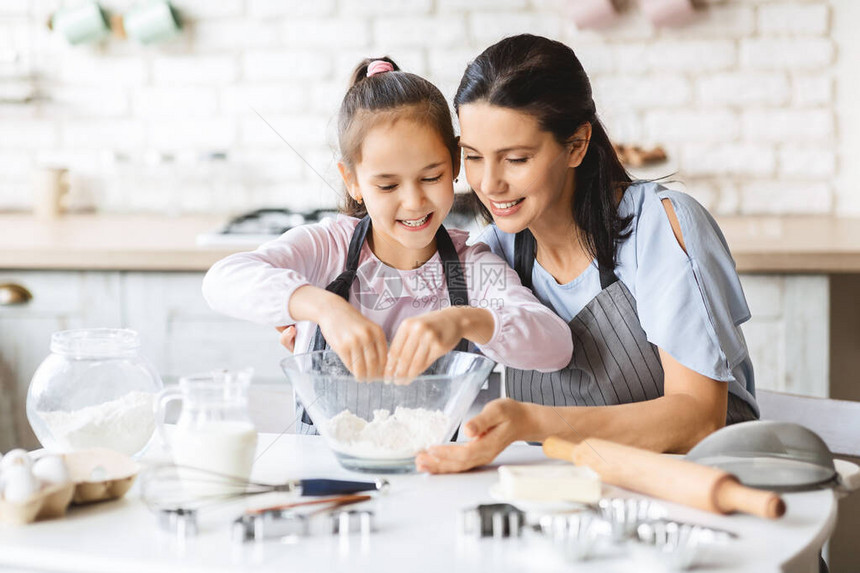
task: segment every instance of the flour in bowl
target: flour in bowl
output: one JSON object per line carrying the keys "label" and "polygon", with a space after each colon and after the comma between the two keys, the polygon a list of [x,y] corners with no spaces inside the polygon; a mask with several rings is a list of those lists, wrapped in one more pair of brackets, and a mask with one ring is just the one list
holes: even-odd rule
{"label": "flour in bowl", "polygon": [[155,429],[155,422],[153,408],[154,394],[138,391],[134,391],[114,400],[72,411],[44,411],[38,413],[50,430],[57,447],[66,451],[77,450],[95,447],[106,447],[130,455],[138,453],[147,444]]}
{"label": "flour in bowl", "polygon": [[373,420],[369,422],[355,415],[347,409],[330,419],[326,427],[333,448],[342,453],[361,458],[394,459],[411,457],[423,449],[441,442],[445,439],[451,420],[441,410],[429,410],[422,408],[397,407],[393,415],[385,409],[375,410]]}

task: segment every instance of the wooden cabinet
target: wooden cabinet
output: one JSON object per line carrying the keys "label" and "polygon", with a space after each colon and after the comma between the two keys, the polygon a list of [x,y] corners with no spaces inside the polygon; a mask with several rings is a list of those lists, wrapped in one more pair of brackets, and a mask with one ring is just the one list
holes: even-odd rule
{"label": "wooden cabinet", "polygon": [[[280,346],[274,329],[224,317],[210,310],[200,294],[200,284],[204,273],[176,273],[57,271],[0,271],[0,282],[22,285],[34,296],[25,304],[0,307],[0,452],[18,446],[31,448],[39,446],[26,421],[25,403],[28,384],[37,367],[49,353],[51,333],[59,330],[90,327],[121,327],[134,329],[140,333],[142,345],[141,353],[152,361],[166,383],[172,383],[182,375],[219,368],[255,367],[255,383],[267,386],[265,397],[252,395],[252,404],[267,405],[266,414],[270,411],[292,413],[292,396],[277,363],[288,352]],[[271,415],[266,425],[269,432],[276,423],[277,413]]]}
{"label": "wooden cabinet", "polygon": [[831,319],[830,278],[826,275],[795,275],[743,274],[741,280],[753,318],[742,326],[753,363],[757,388],[820,397],[830,397],[830,323]]}

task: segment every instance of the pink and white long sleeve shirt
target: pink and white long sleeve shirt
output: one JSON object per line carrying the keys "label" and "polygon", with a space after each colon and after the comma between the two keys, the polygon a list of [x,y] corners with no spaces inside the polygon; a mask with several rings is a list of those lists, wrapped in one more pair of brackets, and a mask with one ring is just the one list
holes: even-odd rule
{"label": "pink and white long sleeve shirt", "polygon": [[[350,240],[359,219],[340,215],[314,224],[297,227],[251,252],[237,253],[217,262],[207,273],[203,282],[203,295],[212,309],[227,315],[274,327],[297,324],[296,350],[305,352],[312,344],[316,323],[296,320],[289,314],[289,299],[298,288],[308,284],[324,288],[344,270]],[[522,286],[516,273],[484,243],[467,246],[468,233],[451,228],[449,234],[464,268],[470,306],[487,309],[494,317],[495,326],[491,340],[477,347],[488,357],[507,366],[548,372],[563,368],[569,363],[573,350],[571,333],[567,324],[539,301],[529,289]],[[382,327],[390,341],[402,320],[448,306],[449,297],[440,256],[438,252],[419,268],[411,270],[394,269],[380,261],[365,242],[361,251],[356,279],[351,288],[349,302],[366,317]]]}

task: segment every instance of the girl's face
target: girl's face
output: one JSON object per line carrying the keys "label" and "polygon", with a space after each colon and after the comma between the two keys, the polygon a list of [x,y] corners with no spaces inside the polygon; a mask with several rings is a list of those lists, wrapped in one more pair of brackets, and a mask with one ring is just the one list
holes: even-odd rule
{"label": "girl's face", "polygon": [[421,266],[436,252],[435,235],[452,206],[454,198],[453,179],[459,166],[452,165],[451,154],[436,130],[413,120],[402,119],[392,122],[382,123],[372,128],[363,139],[361,147],[361,159],[352,173],[343,164],[339,165],[350,195],[357,200],[362,200],[372,221],[372,248],[377,257],[387,264],[399,269],[412,269]]}
{"label": "girl's face", "polygon": [[458,115],[461,128],[460,146],[464,151],[465,173],[469,184],[492,215],[495,223],[503,232],[516,233],[546,218],[571,217],[571,207],[574,188],[574,168],[580,164],[587,146],[579,144],[560,145],[551,133],[541,129],[536,118],[526,113],[481,102],[460,106]]}

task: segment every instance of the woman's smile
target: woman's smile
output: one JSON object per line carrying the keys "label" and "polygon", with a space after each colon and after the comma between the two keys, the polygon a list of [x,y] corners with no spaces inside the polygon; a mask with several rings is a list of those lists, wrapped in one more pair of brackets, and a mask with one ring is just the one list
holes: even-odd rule
{"label": "woman's smile", "polygon": [[521,198],[506,202],[498,202],[490,200],[490,209],[494,216],[500,217],[504,217],[512,215],[519,211],[522,204],[525,200],[525,198]]}

